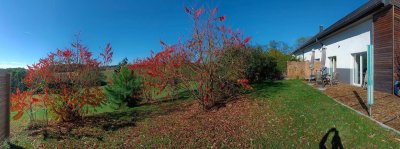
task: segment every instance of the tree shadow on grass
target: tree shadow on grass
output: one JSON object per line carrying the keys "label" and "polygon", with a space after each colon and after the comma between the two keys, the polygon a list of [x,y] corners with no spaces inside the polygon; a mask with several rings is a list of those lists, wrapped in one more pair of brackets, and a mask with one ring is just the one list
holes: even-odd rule
{"label": "tree shadow on grass", "polygon": [[39,135],[43,136],[44,140],[51,139],[61,140],[68,139],[80,139],[84,137],[97,139],[99,141],[103,141],[104,136],[107,132],[112,131],[117,131],[126,128],[135,127],[137,122],[141,121],[148,118],[164,115],[181,110],[178,104],[176,106],[162,107],[154,106],[150,106],[144,105],[129,109],[106,113],[99,114],[91,116],[84,116],[81,120],[73,122],[53,123],[46,127],[39,128],[30,132],[31,136]]}
{"label": "tree shadow on grass", "polygon": [[16,145],[10,142],[8,142],[8,146],[5,148],[10,149],[26,149],[24,147]]}
{"label": "tree shadow on grass", "polygon": [[190,96],[190,92],[193,92],[189,90],[185,90],[185,91],[178,92],[178,93],[173,96],[172,97],[174,98],[168,97],[162,97],[155,100],[151,102],[147,102],[139,104],[138,106],[147,106],[151,105],[167,103],[171,103],[183,101],[189,100],[191,99]]}

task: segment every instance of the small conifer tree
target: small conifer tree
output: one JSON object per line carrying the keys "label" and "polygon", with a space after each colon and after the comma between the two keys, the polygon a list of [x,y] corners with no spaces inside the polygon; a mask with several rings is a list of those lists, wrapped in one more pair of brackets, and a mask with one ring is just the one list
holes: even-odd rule
{"label": "small conifer tree", "polygon": [[125,106],[132,107],[136,105],[137,105],[140,100],[139,95],[141,90],[142,84],[142,82],[138,76],[134,74],[135,73],[126,67],[128,66],[122,66],[120,71],[118,72],[114,72],[113,76],[112,77],[112,83],[106,86],[105,90],[110,102],[117,105],[119,109],[121,106]]}

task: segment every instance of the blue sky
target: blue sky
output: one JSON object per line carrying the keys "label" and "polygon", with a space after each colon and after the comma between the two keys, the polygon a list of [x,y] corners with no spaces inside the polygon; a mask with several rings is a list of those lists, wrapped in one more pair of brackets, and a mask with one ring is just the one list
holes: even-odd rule
{"label": "blue sky", "polygon": [[253,36],[251,44],[265,45],[269,40],[284,41],[292,45],[299,36],[312,36],[319,31],[319,25],[328,26],[368,1],[366,0],[289,0],[285,1],[275,0],[145,0],[42,0],[38,1],[32,0],[0,0],[0,68],[9,67],[24,67],[35,62],[57,48],[64,48],[69,46],[75,34],[80,32],[84,44],[94,51],[96,56],[105,47],[106,43],[110,42],[114,50],[113,64],[117,63],[126,56],[130,61],[148,56],[150,50],[159,51],[161,47],[158,41],[162,40],[171,44],[190,35],[192,23],[190,19],[184,12],[184,6],[195,7],[219,7],[219,14],[227,16],[226,25],[241,31],[247,36]]}

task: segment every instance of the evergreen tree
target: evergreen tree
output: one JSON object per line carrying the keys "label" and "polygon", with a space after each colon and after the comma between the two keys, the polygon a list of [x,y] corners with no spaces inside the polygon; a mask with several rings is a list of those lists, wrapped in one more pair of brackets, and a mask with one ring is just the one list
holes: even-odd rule
{"label": "evergreen tree", "polygon": [[125,67],[128,63],[128,59],[126,57],[120,62],[119,62],[115,70],[114,71],[114,72],[119,73],[119,72],[124,65]]}
{"label": "evergreen tree", "polygon": [[125,105],[129,107],[132,107],[136,105],[140,100],[139,96],[142,86],[142,81],[133,72],[126,67],[128,66],[122,66],[120,71],[118,72],[114,72],[113,77],[112,75],[113,82],[105,87],[106,93],[109,99],[109,101],[119,106],[117,107],[119,108]]}

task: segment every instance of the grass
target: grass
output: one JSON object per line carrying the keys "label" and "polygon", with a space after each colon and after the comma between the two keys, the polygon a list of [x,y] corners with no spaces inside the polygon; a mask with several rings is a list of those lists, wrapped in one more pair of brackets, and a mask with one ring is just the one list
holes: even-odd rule
{"label": "grass", "polygon": [[[321,92],[316,90],[302,82],[297,80],[291,80],[285,81],[269,82],[255,85],[256,92],[252,93],[252,97],[268,105],[261,109],[261,116],[264,116],[263,111],[271,113],[267,118],[268,120],[266,128],[273,129],[262,133],[262,137],[255,140],[255,144],[259,144],[263,146],[276,146],[285,147],[308,146],[313,147],[318,146],[322,138],[330,128],[336,128],[339,132],[342,143],[345,147],[356,148],[372,148],[376,147],[383,148],[400,148],[399,136],[387,130],[382,128],[372,121],[337,103]],[[329,146],[333,133],[326,143]]]}
{"label": "grass", "polygon": [[[344,107],[318,91],[298,80],[267,82],[254,85],[255,90],[247,96],[248,98],[241,101],[230,103],[224,107],[213,111],[205,112],[198,108],[195,101],[188,99],[184,92],[180,94],[185,96],[184,100],[167,101],[155,104],[147,104],[129,109],[115,110],[107,106],[97,109],[97,112],[89,115],[84,123],[71,127],[63,124],[60,129],[49,130],[49,137],[45,141],[43,135],[32,135],[32,130],[26,130],[27,117],[25,116],[19,121],[12,121],[13,136],[10,141],[14,145],[29,148],[120,148],[127,147],[154,148],[205,147],[209,148],[213,147],[262,148],[317,148],[328,129],[337,128],[341,141],[345,148],[400,148],[400,136],[382,128],[372,121]],[[330,147],[333,134],[331,134],[326,141],[325,145]]]}

